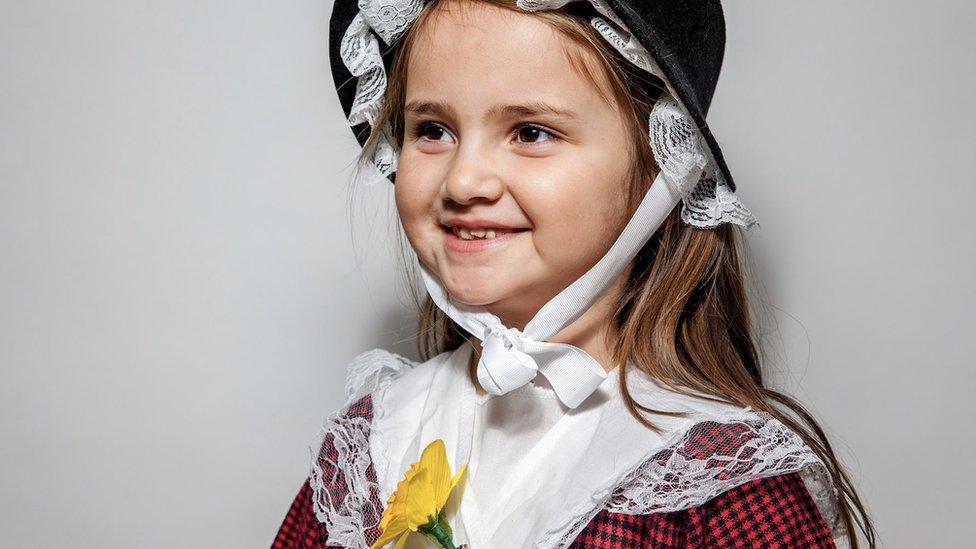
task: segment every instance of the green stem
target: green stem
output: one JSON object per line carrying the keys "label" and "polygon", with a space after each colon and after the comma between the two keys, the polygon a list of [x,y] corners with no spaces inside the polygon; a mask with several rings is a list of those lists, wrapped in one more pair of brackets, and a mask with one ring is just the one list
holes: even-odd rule
{"label": "green stem", "polygon": [[457,549],[454,544],[450,534],[444,528],[442,522],[438,521],[431,526],[423,529],[425,534],[434,539],[444,549]]}

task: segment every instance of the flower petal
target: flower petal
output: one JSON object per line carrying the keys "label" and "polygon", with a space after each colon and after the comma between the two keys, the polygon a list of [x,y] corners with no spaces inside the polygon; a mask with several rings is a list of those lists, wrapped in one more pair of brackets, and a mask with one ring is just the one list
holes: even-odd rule
{"label": "flower petal", "polygon": [[405,532],[398,540],[394,548],[395,549],[405,549],[407,541],[410,535],[410,532]]}
{"label": "flower petal", "polygon": [[444,506],[449,496],[451,488],[451,479],[450,468],[447,457],[445,444],[442,439],[434,439],[425,449],[421,457],[421,467],[425,468],[429,472],[433,490],[433,498],[436,508],[439,509]]}
{"label": "flower petal", "polygon": [[408,487],[404,515],[408,528],[412,531],[416,531],[419,526],[427,523],[432,515],[436,516],[438,511],[434,501],[434,494],[428,471],[422,467]]}
{"label": "flower petal", "polygon": [[402,534],[404,539],[409,531],[406,522],[405,517],[401,516],[396,516],[385,529],[383,529],[380,536],[370,547],[370,549],[378,549],[384,546],[393,539]]}
{"label": "flower petal", "polygon": [[451,489],[453,489],[458,483],[465,472],[468,464],[464,463],[458,471],[458,472],[451,480]]}

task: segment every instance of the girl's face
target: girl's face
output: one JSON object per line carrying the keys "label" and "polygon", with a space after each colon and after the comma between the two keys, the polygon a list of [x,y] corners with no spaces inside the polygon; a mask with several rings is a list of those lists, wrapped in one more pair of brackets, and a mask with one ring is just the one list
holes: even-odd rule
{"label": "girl's face", "polygon": [[[630,142],[623,118],[570,63],[565,49],[577,47],[541,20],[481,3],[469,3],[457,14],[458,3],[444,4],[420,34],[409,56],[405,103],[405,133],[394,192],[400,220],[408,239],[423,264],[436,273],[454,299],[470,305],[483,306],[510,326],[524,326],[546,302],[582,275],[606,253],[627,222],[626,183]],[[464,240],[451,227],[494,229],[495,239]],[[593,76],[605,79],[595,56],[580,50]]]}

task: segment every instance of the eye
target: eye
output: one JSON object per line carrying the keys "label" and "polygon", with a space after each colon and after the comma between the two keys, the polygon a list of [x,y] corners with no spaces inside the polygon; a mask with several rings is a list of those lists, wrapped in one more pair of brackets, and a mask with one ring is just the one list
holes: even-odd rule
{"label": "eye", "polygon": [[[558,139],[555,134],[544,128],[533,124],[522,124],[516,128],[517,136],[523,139],[523,142],[531,144],[542,143],[549,141],[553,141]],[[548,136],[548,139],[539,139],[543,135]]]}
{"label": "eye", "polygon": [[[537,125],[524,123],[517,126],[514,130],[519,140],[526,145],[537,146],[549,141],[555,141],[559,139],[554,132]],[[412,137],[416,140],[435,142],[451,136],[448,130],[439,124],[431,121],[425,121],[417,124],[411,132]]]}
{"label": "eye", "polygon": [[438,124],[428,121],[419,123],[415,126],[412,132],[413,139],[421,139],[425,140],[438,141],[445,135],[449,136],[450,135],[447,130]]}

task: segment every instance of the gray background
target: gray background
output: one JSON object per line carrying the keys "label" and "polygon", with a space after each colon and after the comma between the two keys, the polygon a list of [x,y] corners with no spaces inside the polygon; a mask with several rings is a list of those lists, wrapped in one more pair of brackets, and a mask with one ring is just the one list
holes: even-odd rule
{"label": "gray background", "polygon": [[[323,418],[340,404],[345,362],[367,348],[384,347],[413,357],[412,319],[392,260],[397,241],[388,187],[359,192],[348,218],[347,170],[357,149],[334,94],[327,56],[328,2],[156,1],[0,2],[0,545],[7,547],[267,547],[307,470],[307,447]],[[768,311],[764,336],[772,379],[807,404],[822,422],[874,515],[885,547],[963,547],[972,540],[974,354],[974,128],[973,2],[726,0],[729,41],[724,70],[709,117],[747,202],[763,224],[747,238],[759,308]]]}

